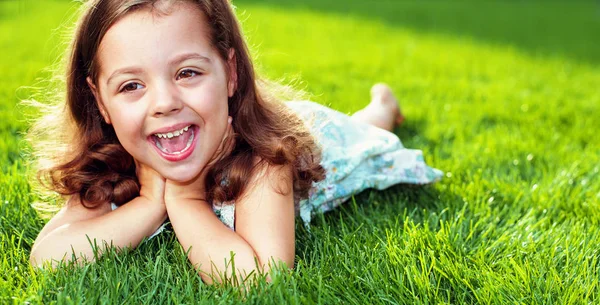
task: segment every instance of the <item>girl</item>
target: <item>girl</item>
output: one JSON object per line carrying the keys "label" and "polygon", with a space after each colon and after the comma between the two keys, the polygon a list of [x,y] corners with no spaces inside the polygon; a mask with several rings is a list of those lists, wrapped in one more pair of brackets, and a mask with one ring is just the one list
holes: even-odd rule
{"label": "girl", "polygon": [[[405,149],[391,130],[403,120],[396,100],[386,85],[373,86],[371,103],[351,118],[320,105],[308,102],[279,103],[256,79],[252,63],[232,8],[226,0],[171,1],[167,0],[96,0],[87,2],[72,42],[67,74],[66,107],[41,119],[31,132],[41,163],[40,176],[47,186],[67,198],[64,206],[39,233],[31,252],[31,263],[35,265],[94,257],[90,241],[122,247],[134,247],[158,230],[168,217],[179,241],[204,280],[209,283],[236,274],[242,277],[254,271],[267,271],[274,263],[283,263],[291,268],[294,264],[294,218],[297,213],[308,223],[313,212],[330,210],[354,194],[370,187],[382,189],[397,183],[429,183],[440,178],[440,172],[425,165],[420,151]],[[235,254],[235,270],[226,262]],[[49,142],[39,142],[44,133],[50,136]]]}

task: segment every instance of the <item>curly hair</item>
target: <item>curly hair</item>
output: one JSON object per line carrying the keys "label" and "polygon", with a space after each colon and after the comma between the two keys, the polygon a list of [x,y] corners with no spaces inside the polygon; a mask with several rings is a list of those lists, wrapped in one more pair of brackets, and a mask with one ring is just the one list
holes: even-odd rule
{"label": "curly hair", "polygon": [[[121,205],[138,196],[140,188],[133,158],[121,145],[112,126],[104,122],[97,104],[85,78],[89,76],[95,81],[98,75],[97,53],[101,40],[112,25],[130,12],[149,7],[154,13],[167,14],[174,0],[95,0],[85,3],[67,56],[65,104],[49,107],[50,111],[36,122],[30,130],[29,137],[38,159],[38,178],[42,185],[61,195],[78,195],[83,205],[90,208],[109,202]],[[295,199],[307,197],[312,183],[323,179],[326,173],[320,164],[320,150],[304,123],[269,91],[268,83],[257,80],[249,52],[231,4],[226,0],[185,0],[196,4],[205,15],[210,31],[210,39],[212,46],[227,65],[228,51],[233,48],[236,54],[237,90],[228,102],[229,114],[233,119],[233,128],[236,132],[232,152],[211,167],[206,178],[207,199],[212,202],[228,202],[237,200],[247,187],[250,179],[260,165],[289,165],[293,171],[293,189]],[[226,178],[229,183],[220,183]]]}

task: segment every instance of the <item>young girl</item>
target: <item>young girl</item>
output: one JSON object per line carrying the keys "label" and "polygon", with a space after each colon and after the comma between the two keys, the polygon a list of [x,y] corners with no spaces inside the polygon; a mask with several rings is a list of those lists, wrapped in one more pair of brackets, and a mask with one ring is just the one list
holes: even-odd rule
{"label": "young girl", "polygon": [[[298,213],[306,223],[313,213],[327,211],[366,188],[383,189],[398,183],[429,183],[439,179],[442,173],[425,165],[420,151],[405,149],[391,130],[403,120],[396,100],[386,85],[374,85],[370,104],[351,117],[311,102],[280,103],[257,81],[247,48],[231,6],[226,0],[169,1],[165,0],[97,0],[86,3],[72,43],[67,73],[66,108],[45,117],[32,129],[31,137],[36,138],[40,163],[40,176],[51,189],[67,197],[66,203],[39,233],[31,252],[31,262],[35,265],[93,257],[92,243],[134,248],[145,238],[153,235],[168,218],[180,243],[188,252],[190,262],[197,267],[203,280],[209,283],[234,273],[227,261],[234,252],[236,273],[242,277],[254,271],[266,271],[275,263],[283,263],[292,268],[295,256],[294,219]],[[43,134],[51,136],[50,142],[39,142]]]}

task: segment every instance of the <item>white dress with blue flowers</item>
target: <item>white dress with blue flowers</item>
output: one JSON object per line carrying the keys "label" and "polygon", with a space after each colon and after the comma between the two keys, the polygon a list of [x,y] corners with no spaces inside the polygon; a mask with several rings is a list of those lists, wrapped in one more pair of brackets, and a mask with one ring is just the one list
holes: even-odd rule
{"label": "white dress with blue flowers", "polygon": [[[322,149],[322,156],[321,165],[326,169],[326,178],[322,181],[315,183],[309,191],[309,197],[296,203],[300,216],[307,225],[314,214],[328,211],[338,206],[352,196],[368,188],[382,190],[397,184],[427,184],[439,180],[442,176],[442,171],[429,167],[424,161],[421,150],[405,148],[395,134],[368,124],[355,121],[347,115],[314,102],[304,101],[293,101],[286,104],[303,119]],[[235,231],[235,203],[229,202],[213,204],[213,209],[222,222]]]}
{"label": "white dress with blue flowers", "polygon": [[[322,181],[315,183],[309,192],[309,197],[295,203],[299,208],[299,215],[307,225],[314,214],[328,211],[338,206],[352,196],[368,188],[383,190],[393,185],[402,183],[411,184],[427,184],[439,180],[442,176],[442,172],[425,164],[421,150],[404,148],[401,142],[395,134],[368,124],[352,120],[349,116],[314,102],[304,101],[293,101],[286,104],[303,119],[322,149],[322,156],[321,165],[326,169],[326,178]],[[221,220],[230,228],[234,229],[235,206],[231,204],[214,204],[213,208]]]}

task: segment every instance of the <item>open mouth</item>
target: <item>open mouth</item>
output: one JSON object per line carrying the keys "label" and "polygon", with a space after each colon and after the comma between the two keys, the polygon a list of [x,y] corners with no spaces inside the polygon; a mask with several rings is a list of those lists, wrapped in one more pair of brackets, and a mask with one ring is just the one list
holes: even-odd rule
{"label": "open mouth", "polygon": [[193,144],[198,127],[195,125],[189,125],[178,130],[172,131],[165,133],[157,133],[152,135],[151,138],[154,145],[160,152],[166,155],[176,156],[183,154],[188,151]]}

